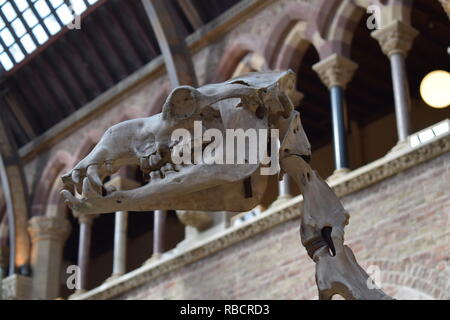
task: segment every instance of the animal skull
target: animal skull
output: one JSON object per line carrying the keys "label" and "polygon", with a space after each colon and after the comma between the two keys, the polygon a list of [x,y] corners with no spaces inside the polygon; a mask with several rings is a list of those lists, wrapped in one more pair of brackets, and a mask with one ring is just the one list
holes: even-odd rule
{"label": "animal skull", "polygon": [[[259,203],[267,185],[267,177],[258,173],[262,163],[226,164],[174,164],[171,156],[176,146],[182,142],[172,139],[172,133],[177,129],[186,129],[193,132],[195,121],[201,121],[204,129],[217,129],[225,135],[226,129],[279,129],[282,146],[281,158],[288,156],[292,153],[309,158],[311,153],[310,145],[301,124],[299,113],[295,111],[289,97],[295,89],[295,76],[292,71],[282,72],[253,73],[218,84],[205,85],[197,89],[187,86],[182,86],[174,89],[165,102],[162,113],[146,118],[130,120],[118,124],[108,129],[99,142],[89,155],[77,164],[75,168],[62,177],[66,190],[61,191],[67,203],[75,212],[83,214],[94,214],[118,211],[147,211],[159,209],[219,211],[248,211]],[[144,186],[131,190],[103,190],[103,180],[127,165],[138,165],[143,172],[149,175],[149,182]],[[197,141],[188,141],[194,149]],[[227,143],[222,141],[224,151]],[[258,141],[266,145],[269,141]]]}

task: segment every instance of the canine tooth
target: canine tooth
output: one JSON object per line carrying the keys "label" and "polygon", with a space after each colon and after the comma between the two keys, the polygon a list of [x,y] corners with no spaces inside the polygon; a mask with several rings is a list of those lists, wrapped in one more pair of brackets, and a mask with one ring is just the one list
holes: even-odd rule
{"label": "canine tooth", "polygon": [[82,193],[82,187],[81,174],[79,170],[77,169],[76,169],[72,171],[72,175],[71,176],[72,180],[75,185],[75,188],[79,195],[80,194]]}
{"label": "canine tooth", "polygon": [[92,186],[99,188],[101,191],[101,188],[103,184],[102,180],[100,177],[99,170],[99,166],[97,165],[92,165],[88,167],[87,172],[87,176],[89,179],[89,181],[94,185]]}
{"label": "canine tooth", "polygon": [[82,195],[85,199],[86,198],[98,197],[99,195],[100,194],[96,193],[94,188],[92,188],[91,182],[88,177],[83,180],[83,188]]}
{"label": "canine tooth", "polygon": [[64,184],[67,185],[73,185],[74,181],[72,179],[72,172],[69,172],[67,173],[61,177]]}
{"label": "canine tooth", "polygon": [[72,176],[71,176],[74,183],[76,184],[80,183],[80,174],[79,170],[76,169],[72,171]]}
{"label": "canine tooth", "polygon": [[160,162],[162,158],[161,158],[160,154],[156,153],[158,154],[152,155],[149,157],[149,162],[150,166],[155,166]]}
{"label": "canine tooth", "polygon": [[78,202],[74,195],[67,190],[62,190],[61,193],[64,199],[64,203],[68,205],[72,210],[74,205],[74,204]]}

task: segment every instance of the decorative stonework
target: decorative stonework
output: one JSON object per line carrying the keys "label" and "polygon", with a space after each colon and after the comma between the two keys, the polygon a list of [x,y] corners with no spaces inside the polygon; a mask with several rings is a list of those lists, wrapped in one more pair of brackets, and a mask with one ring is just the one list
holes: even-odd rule
{"label": "decorative stonework", "polygon": [[92,225],[93,221],[97,216],[98,215],[85,215],[80,214],[78,217],[79,224],[83,224]]}
{"label": "decorative stonework", "polygon": [[210,213],[201,211],[177,211],[177,215],[179,219],[184,225],[193,227],[197,229],[198,231],[202,231],[207,229],[212,226],[213,222],[213,220]]}
{"label": "decorative stonework", "polygon": [[410,50],[412,46],[414,39],[418,36],[419,32],[411,26],[403,22],[397,20],[379,30],[372,32],[372,37],[376,39],[379,43],[381,47],[384,54],[390,56],[396,53],[400,53],[406,56]]}
{"label": "decorative stonework", "polygon": [[400,155],[393,153],[388,153],[385,157],[368,165],[374,167],[369,170],[364,170],[364,167],[349,173],[346,180],[337,181],[333,188],[336,194],[341,197],[351,193],[362,189],[412,167],[445,153],[450,151],[450,135],[448,135],[431,143],[416,149],[412,151],[403,149],[399,151]]}
{"label": "decorative stonework", "polygon": [[71,229],[70,223],[66,219],[58,217],[38,216],[32,218],[29,222],[28,231],[31,237],[32,243],[34,244],[39,241],[53,239],[61,242],[65,241],[67,237],[70,233]]}
{"label": "decorative stonework", "polygon": [[358,67],[358,65],[349,59],[345,57],[335,54],[334,54],[312,66],[313,68],[319,76],[323,84],[330,88],[335,86],[339,86],[345,89],[347,85],[353,77],[354,73]]}
{"label": "decorative stonework", "polygon": [[350,172],[351,172],[351,170],[347,168],[344,168],[340,169],[336,169],[331,176],[330,176],[326,179],[328,183],[332,182],[334,180],[342,178],[344,176]]}
{"label": "decorative stonework", "polygon": [[[266,211],[250,222],[228,228],[223,234],[215,237],[201,246],[176,254],[169,258],[157,260],[98,287],[74,298],[79,299],[109,299],[124,293],[162,275],[204,258],[216,252],[278,225],[300,217],[303,198],[299,196]],[[388,155],[366,166],[353,171],[340,179],[333,181],[331,185],[335,193],[341,197],[365,188],[419,164],[432,159],[450,151],[450,134],[414,149],[402,150],[397,153]]]}
{"label": "decorative stonework", "polygon": [[2,284],[2,299],[9,300],[26,300],[31,298],[32,279],[28,277],[16,274],[3,279]]}

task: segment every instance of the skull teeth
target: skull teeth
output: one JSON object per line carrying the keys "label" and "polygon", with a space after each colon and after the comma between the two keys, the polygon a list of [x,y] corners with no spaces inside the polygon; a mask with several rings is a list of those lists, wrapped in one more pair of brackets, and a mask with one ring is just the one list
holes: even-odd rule
{"label": "skull teeth", "polygon": [[149,157],[149,164],[151,167],[155,167],[162,159],[161,155],[157,153],[158,154],[152,155]]}

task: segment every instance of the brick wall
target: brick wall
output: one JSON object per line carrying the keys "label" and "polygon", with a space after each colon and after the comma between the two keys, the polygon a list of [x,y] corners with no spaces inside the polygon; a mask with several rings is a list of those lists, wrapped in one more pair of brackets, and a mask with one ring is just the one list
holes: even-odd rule
{"label": "brick wall", "polygon": [[[381,287],[388,293],[400,299],[450,299],[450,152],[439,157],[412,168],[382,182],[343,198],[343,202],[351,215],[350,223],[346,230],[347,244],[353,249],[358,260],[365,269],[374,264],[380,271]],[[123,295],[118,299],[317,299],[314,277],[314,266],[301,245],[298,230],[300,222],[296,219],[275,227],[190,265],[169,273]]]}

